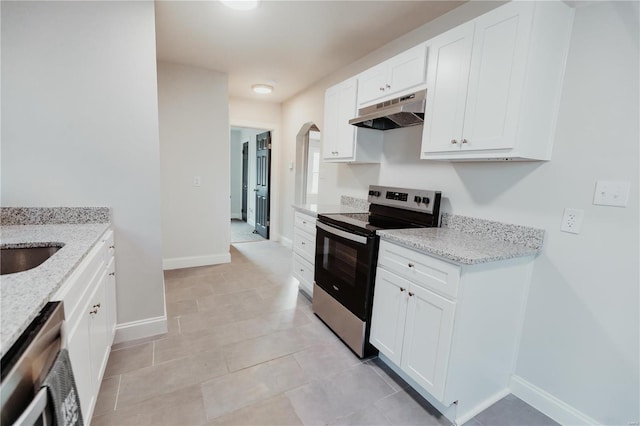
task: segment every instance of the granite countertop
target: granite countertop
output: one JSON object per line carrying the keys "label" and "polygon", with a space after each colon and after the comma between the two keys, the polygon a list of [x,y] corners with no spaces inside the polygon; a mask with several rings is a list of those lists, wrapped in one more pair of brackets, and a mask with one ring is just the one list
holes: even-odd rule
{"label": "granite countertop", "polygon": [[471,265],[528,256],[535,256],[540,252],[544,238],[544,230],[521,226],[456,215],[444,214],[442,218],[442,228],[421,228],[377,231],[377,234],[384,240],[392,242],[463,265]]}
{"label": "granite countertop", "polygon": [[338,213],[364,213],[369,210],[356,207],[345,205],[344,204],[336,205],[308,204],[303,205],[294,205],[292,206],[295,210],[309,215],[315,217],[319,214]]}
{"label": "granite countertop", "polygon": [[88,223],[84,224],[5,225],[0,228],[0,246],[4,248],[36,245],[45,246],[64,244],[52,257],[37,267],[27,271],[0,276],[0,311],[1,315],[0,340],[0,356],[4,355],[59,288],[65,280],[78,265],[109,227],[111,223]]}
{"label": "granite countertop", "polygon": [[332,214],[345,213],[367,213],[369,210],[369,203],[367,199],[356,198],[354,197],[342,195],[340,200],[340,204],[315,204],[293,205],[292,206],[295,210],[306,214],[315,217],[319,214],[327,214],[334,213]]}
{"label": "granite countertop", "polygon": [[418,228],[416,229],[386,230],[376,232],[383,239],[432,255],[438,256],[447,260],[468,265],[496,261],[525,256],[534,255],[539,251],[526,246],[506,242],[489,240],[485,238],[446,228]]}

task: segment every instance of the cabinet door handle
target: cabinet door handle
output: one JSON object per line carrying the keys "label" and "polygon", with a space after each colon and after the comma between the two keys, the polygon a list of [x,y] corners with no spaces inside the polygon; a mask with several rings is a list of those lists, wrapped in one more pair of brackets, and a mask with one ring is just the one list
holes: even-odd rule
{"label": "cabinet door handle", "polygon": [[305,226],[307,223],[306,221],[302,221],[302,222]]}
{"label": "cabinet door handle", "polygon": [[410,268],[413,268],[415,265],[412,263],[408,263],[408,265],[406,265]]}
{"label": "cabinet door handle", "polygon": [[300,269],[300,272],[304,272],[304,269]]}
{"label": "cabinet door handle", "polygon": [[99,309],[96,308],[92,309],[89,313],[90,315],[94,315],[97,314],[98,310]]}
{"label": "cabinet door handle", "polygon": [[468,143],[467,139],[463,139],[461,140],[462,144],[467,144]]}
{"label": "cabinet door handle", "polygon": [[109,272],[109,276],[115,276],[115,272],[111,272],[110,274]]}
{"label": "cabinet door handle", "polygon": [[304,240],[303,242],[302,240],[301,245],[303,245],[304,247],[305,243]]}
{"label": "cabinet door handle", "polygon": [[400,292],[403,292],[407,289],[400,287],[399,290],[400,288]]}
{"label": "cabinet door handle", "polygon": [[457,144],[458,143],[456,139],[452,139],[451,142],[451,144]]}
{"label": "cabinet door handle", "polygon": [[390,89],[392,87],[388,84],[385,85],[386,89]]}
{"label": "cabinet door handle", "polygon": [[414,296],[414,293],[410,292],[408,292],[408,294],[410,297]]}
{"label": "cabinet door handle", "polygon": [[384,91],[386,89],[384,87],[380,87],[379,89],[380,91]]}
{"label": "cabinet door handle", "polygon": [[93,308],[97,308],[96,309],[101,307],[101,305],[99,302],[98,304],[94,304],[93,307]]}
{"label": "cabinet door handle", "polygon": [[114,249],[115,247],[116,246],[113,245],[109,246],[109,249]]}

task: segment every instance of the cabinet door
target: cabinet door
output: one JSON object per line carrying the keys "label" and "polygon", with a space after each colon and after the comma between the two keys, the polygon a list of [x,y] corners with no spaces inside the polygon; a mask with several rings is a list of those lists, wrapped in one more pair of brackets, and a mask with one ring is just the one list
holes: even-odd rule
{"label": "cabinet door", "polygon": [[321,134],[322,140],[322,147],[323,159],[328,160],[334,159],[337,151],[335,146],[338,135],[338,129],[339,91],[338,87],[335,86],[328,89],[325,93],[324,118],[324,128]]}
{"label": "cabinet door", "polygon": [[94,403],[95,393],[92,378],[92,372],[90,348],[90,324],[91,320],[89,312],[91,303],[84,302],[78,309],[76,314],[77,318],[67,318],[65,323],[67,336],[67,346],[72,367],[80,400],[81,408],[82,412],[85,417]]}
{"label": "cabinet door", "polygon": [[108,341],[110,347],[113,342],[117,322],[116,293],[115,261],[116,259],[112,256],[107,267],[107,280],[105,290],[105,295],[107,315]]}
{"label": "cabinet door", "polygon": [[462,149],[469,150],[513,148],[515,142],[521,101],[525,78],[525,72],[532,21],[534,2],[512,2],[476,19],[468,90],[463,131],[463,139],[467,142],[462,145]]}
{"label": "cabinet door", "polygon": [[405,322],[409,282],[378,267],[375,282],[370,339],[370,343],[397,365],[401,364],[402,345],[405,329]]}
{"label": "cabinet door", "polygon": [[422,44],[411,49],[389,60],[388,69],[388,79],[386,89],[388,94],[392,95],[409,89],[424,83],[425,81],[426,55],[426,46]]}
{"label": "cabinet door", "polygon": [[442,400],[444,395],[444,389],[452,337],[455,303],[425,289],[411,285],[409,292],[409,298],[406,321],[406,327],[402,352],[401,368],[413,379],[437,399]]}
{"label": "cabinet door", "polygon": [[422,153],[456,151],[460,149],[465,110],[473,36],[474,23],[470,22],[453,29],[427,42],[429,50],[427,72],[427,92],[422,147]]}
{"label": "cabinet door", "polygon": [[327,89],[325,96],[325,130],[323,133],[323,156],[325,160],[345,161],[354,159],[355,127],[349,124],[349,120],[355,117],[357,113],[356,107],[357,87],[357,80],[353,78]]}
{"label": "cabinet door", "polygon": [[105,292],[109,276],[108,276],[105,270],[98,284],[90,305],[90,334],[92,366],[92,374],[93,390],[97,396],[99,390],[102,374],[105,368],[109,353],[111,340],[109,339],[110,331],[108,325],[108,307],[105,297]]}
{"label": "cabinet door", "polygon": [[353,118],[357,115],[357,79],[351,79],[340,85],[339,97],[337,131],[336,150],[338,159],[354,159],[355,149],[355,143],[356,127],[348,123]]}
{"label": "cabinet door", "polygon": [[357,99],[360,106],[369,103],[386,95],[388,74],[388,64],[385,62],[369,69],[358,76],[358,95]]}

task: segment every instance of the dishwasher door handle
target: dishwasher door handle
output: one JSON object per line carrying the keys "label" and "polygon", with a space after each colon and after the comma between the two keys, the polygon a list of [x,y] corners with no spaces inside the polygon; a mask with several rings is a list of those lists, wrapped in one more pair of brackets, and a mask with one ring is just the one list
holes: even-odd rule
{"label": "dishwasher door handle", "polygon": [[[48,398],[46,387],[42,387],[34,398],[25,410],[16,421],[13,426],[30,426],[35,424],[38,419],[44,412],[47,406]],[[43,416],[44,422],[44,426],[47,426],[46,416]]]}

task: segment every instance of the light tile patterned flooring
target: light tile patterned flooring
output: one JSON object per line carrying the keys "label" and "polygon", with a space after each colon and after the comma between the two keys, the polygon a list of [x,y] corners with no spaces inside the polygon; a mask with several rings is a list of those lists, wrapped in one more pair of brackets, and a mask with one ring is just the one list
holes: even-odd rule
{"label": "light tile patterned flooring", "polygon": [[[298,293],[295,281],[290,278],[291,251],[276,243],[264,241],[238,244],[231,248],[232,264],[168,271],[165,275],[169,333],[152,341],[115,347],[111,354],[92,421],[94,426],[155,425],[446,425],[451,424],[377,359],[359,360],[313,315],[310,302]],[[553,425],[553,421],[513,396],[509,396],[470,421],[468,426],[519,425]]]}

